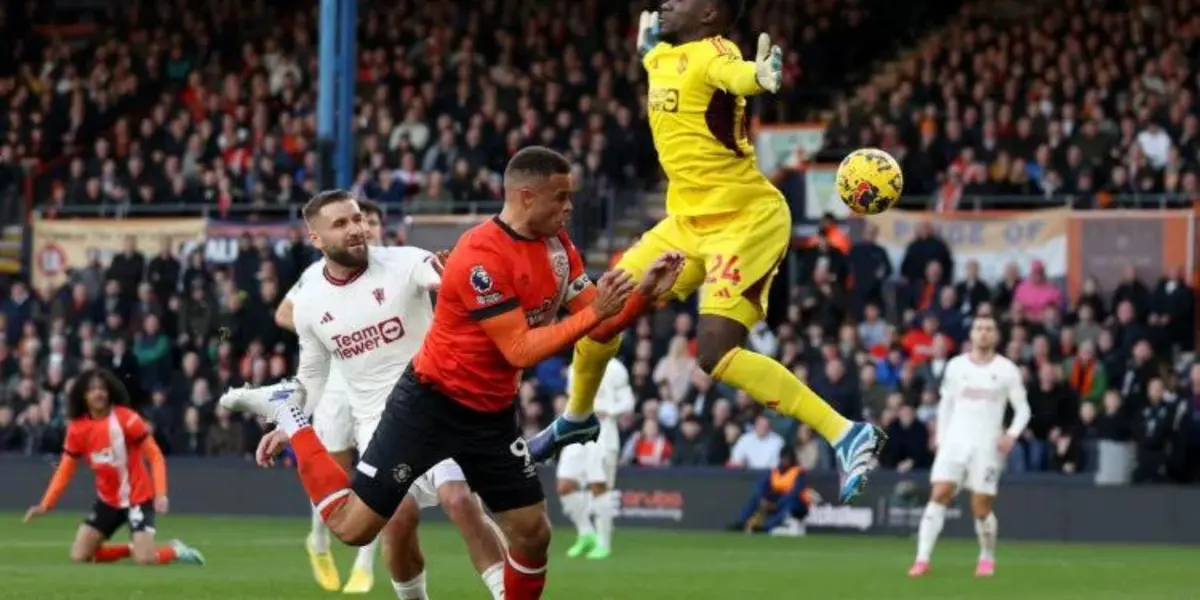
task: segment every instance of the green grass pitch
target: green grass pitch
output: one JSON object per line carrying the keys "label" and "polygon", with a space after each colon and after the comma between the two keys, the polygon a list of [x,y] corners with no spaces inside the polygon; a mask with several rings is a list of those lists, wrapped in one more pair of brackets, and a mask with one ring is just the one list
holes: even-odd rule
{"label": "green grass pitch", "polygon": [[[568,559],[561,556],[573,536],[562,530],[552,549],[551,573],[545,597],[550,600],[692,600],[742,598],[757,600],[1045,599],[1049,600],[1200,599],[1195,549],[1145,546],[1077,546],[1000,541],[997,576],[987,581],[972,578],[975,550],[973,541],[943,540],[935,557],[933,574],[915,582],[904,577],[913,553],[912,540],[830,536],[785,539],[712,533],[678,533],[618,529],[614,557],[602,563]],[[108,565],[74,565],[67,562],[67,549],[78,521],[77,515],[56,515],[22,526],[18,514],[0,514],[0,599],[77,600],[321,599],[339,595],[322,592],[312,582],[302,542],[308,523],[300,520],[167,516],[159,519],[160,539],[180,538],[202,549],[209,563],[205,566],[138,567],[127,563]],[[444,525],[426,525],[422,531],[432,598],[439,600],[485,599],[489,596],[469,564],[457,533]],[[381,561],[374,591],[366,598],[395,598]],[[352,558],[352,550],[339,547],[338,559],[345,575]]]}

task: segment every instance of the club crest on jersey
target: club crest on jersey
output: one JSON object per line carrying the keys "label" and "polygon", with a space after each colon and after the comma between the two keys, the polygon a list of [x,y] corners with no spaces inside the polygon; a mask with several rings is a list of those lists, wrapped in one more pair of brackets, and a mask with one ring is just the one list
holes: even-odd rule
{"label": "club crest on jersey", "polygon": [[565,279],[569,272],[569,260],[565,253],[554,253],[552,260],[552,266],[555,276],[561,279]]}
{"label": "club crest on jersey", "polygon": [[385,297],[383,288],[375,288],[372,292],[372,294],[377,303],[381,305],[384,303]]}

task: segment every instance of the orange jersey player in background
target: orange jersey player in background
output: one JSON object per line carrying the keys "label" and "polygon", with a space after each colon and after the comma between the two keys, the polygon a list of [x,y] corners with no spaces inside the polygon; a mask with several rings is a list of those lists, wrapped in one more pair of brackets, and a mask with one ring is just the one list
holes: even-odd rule
{"label": "orange jersey player in background", "polygon": [[[81,458],[86,461],[94,472],[97,498],[89,514],[78,530],[70,551],[71,561],[105,563],[131,558],[137,563],[153,565],[171,563],[204,564],[200,552],[176,540],[162,547],[155,544],[155,516],[168,510],[165,459],[143,419],[129,407],[129,393],[111,371],[96,369],[83,372],[69,390],[67,400],[69,422],[62,459],[40,503],[31,507],[25,515],[25,523],[52,510],[66,490]],[[105,544],[121,525],[128,525],[131,535],[131,544]]]}

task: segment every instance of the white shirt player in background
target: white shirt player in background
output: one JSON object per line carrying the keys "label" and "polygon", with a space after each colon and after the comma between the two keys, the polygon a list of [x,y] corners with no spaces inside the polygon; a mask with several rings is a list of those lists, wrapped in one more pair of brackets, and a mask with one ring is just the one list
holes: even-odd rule
{"label": "white shirt player in background", "polygon": [[614,359],[609,361],[597,392],[594,411],[601,424],[599,438],[594,442],[564,447],[557,462],[557,487],[564,513],[576,526],[578,537],[567,553],[569,557],[585,556],[592,560],[606,559],[611,553],[613,522],[619,510],[620,495],[615,486],[620,443],[617,420],[620,415],[633,412],[635,401],[628,371],[620,361]]}
{"label": "white shirt player in background", "polygon": [[[389,394],[419,348],[434,317],[430,292],[440,285],[437,257],[426,251],[409,247],[369,247],[368,239],[380,237],[368,231],[368,221],[355,197],[347,192],[327,192],[314,199],[316,215],[307,215],[311,236],[319,241],[324,258],[308,268],[288,297],[301,349],[297,377],[307,390],[313,415],[322,415],[328,380],[338,378],[346,400],[355,444],[360,454],[365,452],[382,415]],[[383,535],[396,594],[404,600],[427,599],[424,573],[416,532],[420,509],[441,504],[464,537],[472,560],[494,598],[503,598],[503,544],[486,518],[457,464],[448,459],[418,478]],[[269,462],[287,438],[273,434],[264,438],[258,453],[260,462]],[[365,593],[373,583],[373,573],[356,568],[350,580],[365,579]],[[234,390],[229,393],[274,393],[270,386],[259,391]],[[328,565],[336,572],[330,556]]]}
{"label": "white shirt player in background", "polygon": [[[942,529],[947,508],[962,485],[971,491],[971,507],[980,548],[975,576],[987,577],[994,574],[998,524],[993,510],[999,479],[1009,453],[1029,422],[1031,413],[1021,371],[1013,362],[996,351],[999,335],[994,317],[981,315],[974,318],[970,334],[971,350],[950,360],[943,373],[936,423],[937,452],[931,473],[931,497],[919,526],[917,557],[909,572],[910,577],[919,577],[929,572],[932,552]],[[1003,422],[1007,406],[1013,407],[1014,414],[1010,426],[1005,430]]]}

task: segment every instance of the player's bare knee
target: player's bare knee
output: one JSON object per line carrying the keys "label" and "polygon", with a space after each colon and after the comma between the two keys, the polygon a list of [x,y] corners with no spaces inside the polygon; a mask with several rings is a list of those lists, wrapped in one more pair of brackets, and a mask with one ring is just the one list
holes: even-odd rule
{"label": "player's bare knee", "polygon": [[505,528],[505,533],[509,547],[525,556],[534,557],[544,556],[549,546],[551,538],[551,526],[547,515],[543,512],[539,517],[526,520],[516,527],[509,526]]}
{"label": "player's bare knee", "polygon": [[72,547],[69,552],[69,560],[74,563],[91,563],[94,557],[94,552],[88,552],[84,549]]}
{"label": "player's bare knee", "polygon": [[579,488],[578,484],[575,480],[559,479],[556,485],[558,495],[563,496],[576,492]]}
{"label": "player's bare knee", "polygon": [[603,483],[593,483],[589,484],[590,493],[594,496],[600,496],[608,492],[608,488],[607,484]]}
{"label": "player's bare knee", "polygon": [[715,372],[719,364],[730,351],[740,346],[747,334],[746,328],[741,324],[730,319],[713,315],[701,315],[697,331],[697,353],[696,358],[698,366],[706,373],[711,374]]}
{"label": "player's bare knee", "polygon": [[480,512],[480,507],[473,494],[465,484],[444,484],[439,490],[439,500],[448,517],[455,523],[462,523],[470,520]]}
{"label": "player's bare knee", "polygon": [[931,496],[930,500],[935,503],[939,504],[947,507],[952,500],[955,492],[954,487],[943,483],[933,484],[931,492]]}
{"label": "player's bare knee", "polygon": [[971,507],[974,518],[979,519],[983,519],[993,512],[993,507],[994,501],[993,497],[984,495],[973,495],[971,501]]}

